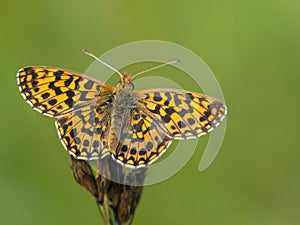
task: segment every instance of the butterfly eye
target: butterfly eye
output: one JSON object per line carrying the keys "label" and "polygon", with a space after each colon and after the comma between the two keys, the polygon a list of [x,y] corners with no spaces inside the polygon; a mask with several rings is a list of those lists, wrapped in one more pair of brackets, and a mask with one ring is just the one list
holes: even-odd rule
{"label": "butterfly eye", "polygon": [[132,82],[131,85],[133,90],[135,87],[135,86]]}

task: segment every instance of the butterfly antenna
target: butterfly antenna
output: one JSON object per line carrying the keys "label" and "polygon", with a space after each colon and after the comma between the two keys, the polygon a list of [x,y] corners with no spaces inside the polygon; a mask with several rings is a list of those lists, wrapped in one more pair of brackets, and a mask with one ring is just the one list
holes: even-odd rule
{"label": "butterfly antenna", "polygon": [[119,71],[108,64],[100,59],[90,52],[88,50],[84,49],[83,48],[83,52],[87,55],[90,56],[96,60],[109,68],[120,75],[121,79],[123,76]]}
{"label": "butterfly antenna", "polygon": [[132,78],[133,79],[138,76],[145,73],[152,71],[165,66],[168,65],[174,64],[180,61],[179,59],[175,59],[175,60],[159,65],[155,67],[153,67],[149,69],[142,71],[133,75]]}

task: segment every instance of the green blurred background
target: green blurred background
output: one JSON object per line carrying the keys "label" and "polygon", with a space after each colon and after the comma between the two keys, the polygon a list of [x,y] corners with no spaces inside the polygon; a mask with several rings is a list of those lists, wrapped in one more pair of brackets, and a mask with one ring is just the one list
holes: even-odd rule
{"label": "green blurred background", "polygon": [[81,53],[81,48],[87,48],[99,55],[121,44],[139,40],[158,39],[177,43],[190,49],[202,57],[214,72],[223,90],[229,110],[226,136],[220,153],[210,168],[201,174],[197,169],[202,153],[201,149],[195,153],[191,161],[176,175],[162,183],[146,187],[135,217],[134,224],[181,224],[230,225],[235,224],[278,225],[299,224],[300,218],[300,158],[298,141],[299,125],[300,43],[300,2],[295,0],[198,1],[94,1],[62,1],[15,0],[1,2],[0,9],[1,32],[0,37],[1,80],[0,85],[1,98],[0,200],[0,224],[6,225],[102,224],[93,198],[74,181],[70,167],[69,157],[61,145],[54,127],[54,120],[41,115],[32,110],[19,94],[14,76],[19,68],[30,65],[51,65],[83,72],[93,60]]}

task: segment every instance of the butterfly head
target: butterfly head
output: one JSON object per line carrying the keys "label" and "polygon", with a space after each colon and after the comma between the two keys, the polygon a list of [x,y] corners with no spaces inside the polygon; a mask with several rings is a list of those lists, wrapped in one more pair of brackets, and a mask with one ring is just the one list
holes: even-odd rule
{"label": "butterfly head", "polygon": [[134,86],[132,82],[133,77],[132,74],[129,74],[125,73],[122,75],[122,79],[118,82],[117,87],[117,89],[125,89],[123,88],[133,90],[134,88]]}
{"label": "butterfly head", "polygon": [[122,77],[122,83],[124,84],[128,83],[127,84],[131,83],[133,78],[132,74],[130,74],[124,73]]}

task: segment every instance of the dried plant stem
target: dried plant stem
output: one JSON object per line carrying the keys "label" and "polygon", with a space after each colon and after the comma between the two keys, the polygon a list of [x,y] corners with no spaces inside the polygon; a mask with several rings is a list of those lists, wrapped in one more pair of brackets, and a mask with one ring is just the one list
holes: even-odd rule
{"label": "dried plant stem", "polygon": [[[71,167],[76,181],[91,194],[95,197],[100,214],[105,225],[129,225],[132,223],[135,211],[141,197],[143,186],[136,186],[134,185],[136,181],[143,182],[145,175],[146,169],[142,169],[136,170],[126,175],[126,174],[121,166],[114,163],[109,159],[99,159],[97,163],[97,172],[95,175],[90,165],[85,161],[76,159],[71,156],[72,163]],[[120,181],[119,183],[107,179],[111,173],[117,174]],[[122,184],[127,182],[130,181],[129,185]],[[102,175],[105,174],[105,177]]]}

